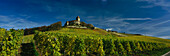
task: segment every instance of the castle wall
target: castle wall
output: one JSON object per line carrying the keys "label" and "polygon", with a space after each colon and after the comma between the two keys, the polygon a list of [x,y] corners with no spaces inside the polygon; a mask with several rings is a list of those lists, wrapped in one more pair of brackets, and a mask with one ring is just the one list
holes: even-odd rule
{"label": "castle wall", "polygon": [[73,28],[86,28],[88,27],[76,26],[68,26],[66,27]]}

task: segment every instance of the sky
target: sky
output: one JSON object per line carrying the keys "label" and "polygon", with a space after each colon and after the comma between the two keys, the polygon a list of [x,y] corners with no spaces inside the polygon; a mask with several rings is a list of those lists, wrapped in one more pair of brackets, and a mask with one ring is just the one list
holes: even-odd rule
{"label": "sky", "polygon": [[81,20],[87,23],[92,24],[97,27],[100,28],[105,29],[109,29],[115,31],[128,33],[137,34],[143,34],[148,36],[152,36],[166,39],[170,39],[170,0],[121,0],[0,0],[0,26],[1,28],[12,29],[10,28],[18,29],[22,29],[36,27],[42,26],[46,25],[46,26],[56,22],[61,21],[62,21],[63,26],[66,21],[75,20],[76,16],[80,16]]}

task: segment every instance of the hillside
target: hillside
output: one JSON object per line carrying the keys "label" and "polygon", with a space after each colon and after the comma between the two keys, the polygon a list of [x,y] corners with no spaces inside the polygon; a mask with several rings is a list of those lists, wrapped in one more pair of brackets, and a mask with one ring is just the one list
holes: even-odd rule
{"label": "hillside", "polygon": [[[35,43],[39,43],[37,44],[40,48],[42,44],[43,45],[47,45],[52,48],[53,44],[47,44],[49,40],[52,43],[57,43],[54,45],[58,45],[58,46],[60,50],[58,54],[65,55],[78,55],[81,53],[77,54],[73,52],[79,51],[77,52],[83,52],[83,54],[91,55],[95,55],[100,54],[101,56],[106,55],[112,55],[110,54],[119,55],[136,55],[143,56],[148,55],[152,56],[157,55],[161,55],[170,50],[166,47],[169,47],[170,45],[170,40],[163,39],[154,37],[138,35],[128,34],[117,33],[118,35],[112,33],[114,32],[108,32],[99,28],[95,29],[89,29],[71,28],[63,28],[59,30],[58,30],[42,32],[36,32],[36,34],[34,36]],[[121,34],[122,35],[126,35],[126,37],[122,37],[118,36]],[[82,48],[84,49],[75,49],[76,45],[77,47],[78,48]],[[88,50],[86,53],[85,49],[90,49],[88,53]],[[119,52],[117,53],[109,53],[115,50],[114,52]],[[43,54],[43,52],[47,52],[49,51],[44,51],[39,53]],[[62,54],[67,50],[66,54]],[[160,52],[161,49],[164,52]],[[84,47],[80,46],[82,45],[86,47]],[[58,50],[50,49],[56,51]],[[128,53],[132,51],[134,52],[130,53]],[[80,50],[84,50],[85,51],[80,51]],[[45,41],[42,39],[46,39]],[[41,48],[37,49],[40,50]],[[61,44],[56,44],[59,43]],[[69,48],[72,47],[71,49]],[[142,53],[137,53],[140,52]],[[47,49],[49,49],[48,47]],[[55,55],[54,53],[53,55]],[[54,40],[55,39],[57,40]],[[111,49],[113,50],[110,50]],[[77,51],[74,51],[75,50]],[[127,51],[129,52],[126,52]],[[154,53],[151,53],[152,52]]]}
{"label": "hillside", "polygon": [[[97,39],[103,39],[104,43],[103,46],[104,44],[103,50],[106,51],[106,55],[110,54],[108,52],[108,49],[105,49],[107,43],[104,42],[109,40],[106,39],[113,39],[114,41],[114,42],[118,41],[122,41],[121,42],[123,46],[124,47],[125,47],[124,43],[128,42],[129,43],[134,43],[130,41],[136,41],[136,43],[142,43],[140,44],[147,42],[145,43],[163,43],[167,45],[168,47],[170,44],[170,40],[166,39],[157,38],[157,37],[146,36],[130,34],[116,33],[119,34],[126,35],[126,37],[121,37],[118,35],[113,34],[113,32],[108,32],[104,30],[99,28],[95,29],[91,30],[93,29],[88,29],[72,28],[63,28],[59,30],[47,31],[40,33],[38,33],[38,35],[41,35],[39,36],[38,37],[36,32],[36,34],[28,35],[24,36],[23,39],[22,49],[24,49],[24,44],[25,45],[27,45],[35,48],[36,49],[30,48],[25,48],[25,49],[30,50],[34,50],[34,52],[31,52],[27,53],[27,51],[23,51],[22,50],[21,54],[22,55],[29,55],[29,53],[32,54],[35,52],[36,54],[33,55],[37,55],[37,53],[42,54],[44,54],[39,51],[43,48],[39,48],[42,47],[38,45],[40,45],[40,43],[44,45],[47,45],[48,44],[49,45],[45,47],[49,47],[51,46],[47,43],[50,43],[50,42],[54,43],[58,44],[55,42],[52,42],[53,39],[50,38],[56,37],[60,40],[58,40],[62,46],[59,47],[62,48],[67,48],[65,49],[72,47],[73,47],[73,45],[79,45],[77,44],[79,43],[75,44],[77,43],[73,41],[78,41],[74,39],[76,38],[81,39],[89,39],[87,38],[91,37],[90,38],[92,37],[91,41],[97,41]],[[167,49],[168,48],[165,48],[161,49],[162,52],[156,50],[151,52],[151,50],[149,51],[142,51],[145,53],[140,53],[134,55],[136,55],[147,56],[145,55],[153,56],[157,55],[161,55],[169,51],[170,50],[169,48]],[[66,54],[63,54],[62,53],[64,49],[62,49],[58,52],[60,52],[62,56]],[[68,40],[62,40],[62,36],[63,37],[67,39],[69,36],[69,39]],[[86,55],[95,55],[97,54],[90,53],[88,54]],[[48,42],[43,42],[45,41],[40,39],[46,39],[46,41]],[[94,44],[98,42],[94,42],[94,43],[90,45],[95,45],[97,44]],[[116,47],[117,46],[116,42],[115,44],[116,49],[117,48],[120,48],[118,47]],[[116,53],[113,55],[123,55],[121,54],[116,54]],[[49,42],[48,41],[47,39],[51,39],[51,41]],[[67,56],[68,55],[69,55],[71,54],[68,54],[73,52],[68,52]],[[65,44],[64,45],[65,41],[68,43],[68,44]],[[88,42],[87,41],[87,40],[85,41],[87,42],[83,42],[86,43],[90,43]],[[71,44],[71,46],[70,46],[67,45],[69,44]],[[31,46],[33,45],[35,44],[35,46]],[[141,46],[143,50],[144,50],[142,46]],[[52,49],[50,50],[54,50],[56,49]],[[111,48],[109,47],[108,47],[109,49]],[[118,52],[116,50],[114,51]],[[122,52],[124,53],[125,52],[121,51]],[[22,53],[24,53],[26,54],[22,54]],[[41,41],[39,42],[36,41]],[[68,46],[69,47],[65,47],[67,46]],[[132,55],[133,55],[135,54],[131,54]],[[152,44],[148,44],[150,45]],[[94,46],[93,48],[95,48]],[[72,51],[71,49],[70,51]],[[45,50],[44,52],[46,52]],[[95,52],[94,50],[93,52]],[[143,41],[145,42],[142,42]],[[133,52],[133,49],[132,50]]]}
{"label": "hillside", "polygon": [[118,33],[120,34],[128,36],[126,37],[120,37],[116,35],[112,35],[112,32],[108,32],[102,29],[98,29],[100,28],[94,30],[88,29],[82,29],[68,28],[63,28],[60,30],[52,31],[48,31],[46,32],[55,33],[59,33],[72,34],[85,35],[100,35],[104,36],[107,35],[111,35],[115,37],[117,38],[115,39],[128,40],[135,40],[140,41],[153,42],[157,42],[170,44],[170,40],[166,39],[164,39],[156,37],[147,36],[139,35],[128,34]]}
{"label": "hillside", "polygon": [[[170,40],[168,39],[164,39],[156,37],[147,36],[139,35],[128,34],[118,33],[120,34],[127,35],[127,37],[120,37],[116,35],[112,35],[112,32],[108,32],[102,29],[97,29],[93,30],[89,29],[85,29],[71,28],[63,28],[59,30],[50,31],[46,31],[46,32],[51,33],[58,33],[71,34],[86,35],[90,36],[95,35],[105,36],[108,35],[113,36],[113,38],[123,40],[134,40],[139,41],[152,42],[156,42],[165,43],[170,45]],[[28,40],[33,40],[28,38],[31,38],[29,37],[33,38],[33,35],[27,35],[23,37],[26,38]]]}

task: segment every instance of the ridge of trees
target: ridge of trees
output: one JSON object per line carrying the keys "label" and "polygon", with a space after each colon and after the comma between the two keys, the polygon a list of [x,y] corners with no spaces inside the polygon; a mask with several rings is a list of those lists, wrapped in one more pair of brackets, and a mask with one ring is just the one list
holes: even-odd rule
{"label": "ridge of trees", "polygon": [[34,31],[36,30],[44,32],[45,31],[58,30],[62,28],[62,22],[60,21],[55,23],[54,23],[48,26],[43,26],[39,27],[29,28],[24,29],[24,35],[28,35],[36,33]]}

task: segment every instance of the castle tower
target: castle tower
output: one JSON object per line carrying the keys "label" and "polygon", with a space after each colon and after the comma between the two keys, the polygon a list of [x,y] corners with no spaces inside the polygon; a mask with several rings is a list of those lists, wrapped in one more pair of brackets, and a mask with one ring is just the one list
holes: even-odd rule
{"label": "castle tower", "polygon": [[77,21],[80,21],[80,17],[78,15],[76,18]]}
{"label": "castle tower", "polygon": [[69,25],[69,22],[67,20],[66,25]]}

